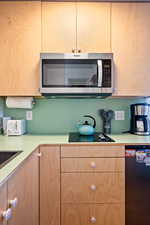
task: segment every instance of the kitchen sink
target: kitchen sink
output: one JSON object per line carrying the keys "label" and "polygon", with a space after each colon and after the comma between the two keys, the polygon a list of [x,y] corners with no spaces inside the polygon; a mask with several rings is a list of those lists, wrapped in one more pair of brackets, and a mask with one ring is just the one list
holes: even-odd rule
{"label": "kitchen sink", "polygon": [[0,169],[13,159],[23,151],[0,151]]}

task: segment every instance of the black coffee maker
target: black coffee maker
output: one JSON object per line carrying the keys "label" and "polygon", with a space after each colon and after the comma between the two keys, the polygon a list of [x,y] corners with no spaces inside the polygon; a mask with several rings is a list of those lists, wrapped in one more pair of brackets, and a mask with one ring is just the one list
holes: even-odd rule
{"label": "black coffee maker", "polygon": [[130,129],[131,133],[139,135],[150,135],[150,105],[145,103],[140,103],[138,104],[132,104],[130,110],[131,108],[131,122]]}

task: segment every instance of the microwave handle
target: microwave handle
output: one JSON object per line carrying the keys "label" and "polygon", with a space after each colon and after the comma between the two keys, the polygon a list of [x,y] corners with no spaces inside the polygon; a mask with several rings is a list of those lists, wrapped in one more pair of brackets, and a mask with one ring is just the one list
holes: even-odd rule
{"label": "microwave handle", "polygon": [[98,60],[97,62],[98,66],[98,87],[102,87],[102,60]]}

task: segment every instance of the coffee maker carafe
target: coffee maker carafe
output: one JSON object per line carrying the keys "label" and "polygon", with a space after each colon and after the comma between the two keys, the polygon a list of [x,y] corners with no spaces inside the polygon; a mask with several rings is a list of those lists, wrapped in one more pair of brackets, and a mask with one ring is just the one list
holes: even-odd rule
{"label": "coffee maker carafe", "polygon": [[131,107],[131,124],[130,129],[131,133],[139,135],[150,135],[150,105],[145,103],[141,103],[137,104],[132,104]]}

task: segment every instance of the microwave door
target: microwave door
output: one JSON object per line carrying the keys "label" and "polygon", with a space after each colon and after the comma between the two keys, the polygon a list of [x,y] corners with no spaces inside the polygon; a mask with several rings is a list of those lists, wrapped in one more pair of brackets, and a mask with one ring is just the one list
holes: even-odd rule
{"label": "microwave door", "polygon": [[98,66],[98,87],[102,87],[102,60],[98,60],[97,62]]}

